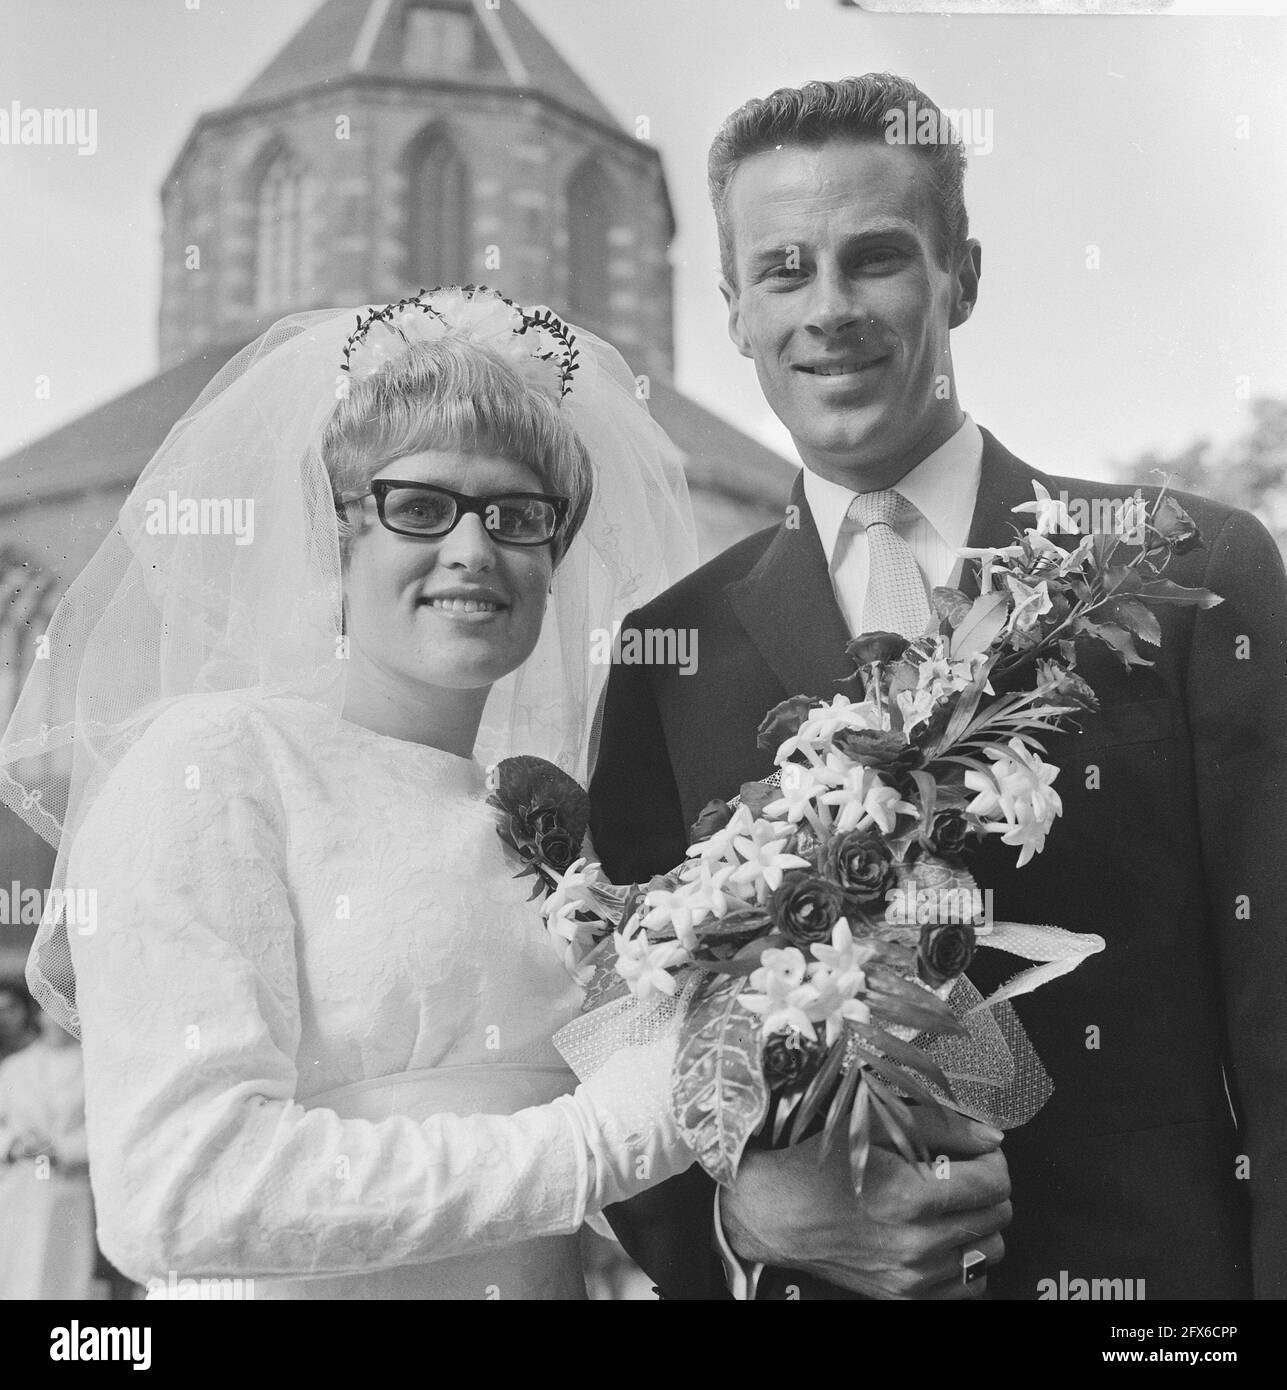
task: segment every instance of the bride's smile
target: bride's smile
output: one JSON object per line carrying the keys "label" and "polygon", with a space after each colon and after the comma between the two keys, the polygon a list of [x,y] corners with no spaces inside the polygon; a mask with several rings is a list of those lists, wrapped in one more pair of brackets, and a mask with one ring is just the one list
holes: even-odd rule
{"label": "bride's smile", "polygon": [[385,492],[385,525],[379,524],[374,496],[362,502],[363,525],[350,550],[344,576],[347,624],[356,679],[375,666],[383,673],[435,689],[474,690],[489,685],[524,662],[537,642],[554,570],[550,544],[509,544],[486,526],[486,509],[506,515],[505,499],[517,494],[549,494],[553,491],[533,468],[498,456],[431,449],[393,461],[373,476],[373,486],[384,479],[435,486],[481,502],[484,516],[448,504],[442,515],[455,520],[446,534],[414,535],[391,531],[387,523],[426,526],[438,519],[429,509],[445,500],[446,494],[415,494],[405,487]]}

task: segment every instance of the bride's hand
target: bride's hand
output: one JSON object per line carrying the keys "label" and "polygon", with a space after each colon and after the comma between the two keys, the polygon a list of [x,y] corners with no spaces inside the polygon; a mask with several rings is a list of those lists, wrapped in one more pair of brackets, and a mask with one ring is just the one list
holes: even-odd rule
{"label": "bride's hand", "polygon": [[734,1187],[721,1194],[721,1215],[726,1238],[737,1255],[747,1261],[798,1270],[855,1293],[878,1299],[946,1299],[978,1296],[986,1288],[986,1278],[963,1284],[960,1259],[964,1250],[981,1250],[989,1267],[1001,1260],[1005,1249],[1000,1233],[1011,1221],[1009,1172],[995,1132],[955,1114],[946,1122],[926,1111],[918,1112],[919,1137],[930,1153],[949,1155],[949,1164],[912,1167],[893,1150],[872,1145],[861,1197],[854,1196],[843,1143],[819,1166],[820,1137],[785,1150],[747,1152]]}

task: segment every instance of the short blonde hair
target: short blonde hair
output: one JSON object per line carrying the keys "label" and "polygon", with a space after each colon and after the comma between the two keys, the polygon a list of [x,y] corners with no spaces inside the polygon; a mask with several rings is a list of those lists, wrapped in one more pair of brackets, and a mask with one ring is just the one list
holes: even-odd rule
{"label": "short blonde hair", "polygon": [[339,401],[323,433],[320,449],[337,501],[342,552],[346,554],[354,533],[338,499],[347,492],[364,490],[378,471],[398,459],[427,449],[490,453],[533,468],[549,491],[570,498],[567,518],[552,547],[556,565],[563,556],[587,514],[594,479],[588,453],[567,416],[551,398],[527,384],[512,367],[470,339],[450,334],[434,341],[413,343],[377,374],[351,382],[347,396]]}

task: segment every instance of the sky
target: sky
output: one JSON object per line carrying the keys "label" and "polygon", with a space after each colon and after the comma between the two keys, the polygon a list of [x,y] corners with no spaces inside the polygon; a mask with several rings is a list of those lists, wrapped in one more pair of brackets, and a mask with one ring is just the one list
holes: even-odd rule
{"label": "sky", "polygon": [[[718,285],[717,240],[704,186],[706,149],[722,118],[748,97],[808,80],[882,69],[908,74],[943,107],[979,113],[966,188],[972,233],[983,243],[983,284],[976,314],[951,339],[963,404],[1019,456],[1048,471],[1100,478],[1146,450],[1179,449],[1199,435],[1224,441],[1246,425],[1248,393],[1287,396],[1287,259],[1282,256],[1287,209],[1287,17],[876,15],[823,0],[524,0],[524,7],[629,130],[644,115],[665,166],[679,229],[674,242],[678,386],[791,458],[791,444],[761,398],[752,368],[729,344]],[[310,0],[0,0],[0,108],[63,106],[97,111],[97,149],[0,145],[0,457],[145,379],[156,369],[161,180],[197,115],[231,101],[320,2]]]}

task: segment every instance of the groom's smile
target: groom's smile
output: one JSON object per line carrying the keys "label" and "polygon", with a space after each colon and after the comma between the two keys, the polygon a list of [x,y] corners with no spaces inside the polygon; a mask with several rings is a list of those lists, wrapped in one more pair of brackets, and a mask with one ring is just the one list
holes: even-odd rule
{"label": "groom's smile", "polygon": [[889,486],[954,432],[963,418],[956,395],[947,333],[967,317],[977,288],[977,246],[971,242],[952,270],[941,255],[933,192],[923,157],[873,140],[832,139],[819,146],[785,145],[744,158],[731,181],[727,204],[738,284],[723,284],[731,336],[743,355],[753,358],[765,398],[790,431],[806,465],[827,478],[868,487]]}

